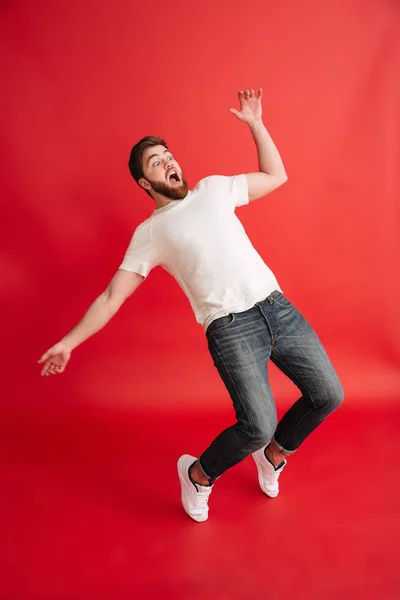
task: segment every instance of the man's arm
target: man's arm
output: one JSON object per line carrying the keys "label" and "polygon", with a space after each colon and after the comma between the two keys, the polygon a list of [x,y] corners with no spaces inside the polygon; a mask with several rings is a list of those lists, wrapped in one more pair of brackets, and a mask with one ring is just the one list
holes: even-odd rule
{"label": "man's arm", "polygon": [[256,97],[254,90],[241,91],[238,93],[241,111],[230,109],[230,111],[242,121],[248,124],[252,133],[257,148],[259,167],[259,172],[246,174],[248,183],[249,197],[250,202],[268,194],[286,182],[288,178],[281,158],[275,145],[262,120],[262,108],[261,104],[262,92],[261,87]]}
{"label": "man's arm", "polygon": [[72,350],[105,326],[116,313],[125,301],[139,286],[143,282],[144,277],[136,273],[118,269],[103,293],[95,299],[83,317],[73,329],[56,344],[46,351],[39,360],[38,363],[45,363],[40,375],[50,375],[63,372],[70,358]]}

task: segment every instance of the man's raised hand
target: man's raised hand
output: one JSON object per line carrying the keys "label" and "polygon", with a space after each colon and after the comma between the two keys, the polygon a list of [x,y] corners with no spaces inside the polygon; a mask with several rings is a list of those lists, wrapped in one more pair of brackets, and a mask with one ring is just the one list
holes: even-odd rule
{"label": "man's raised hand", "polygon": [[253,89],[238,92],[238,94],[240,105],[240,111],[233,108],[229,109],[238,119],[250,125],[261,121],[262,117],[262,107],[261,103],[262,95],[262,90],[260,87],[256,95]]}

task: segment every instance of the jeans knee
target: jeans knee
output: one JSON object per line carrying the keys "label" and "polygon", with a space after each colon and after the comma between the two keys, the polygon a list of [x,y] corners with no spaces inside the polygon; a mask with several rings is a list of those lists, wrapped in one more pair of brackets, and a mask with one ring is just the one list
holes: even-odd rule
{"label": "jeans knee", "polygon": [[342,404],[344,400],[344,390],[339,380],[337,380],[336,390],[333,397],[333,402],[336,408]]}
{"label": "jeans knee", "polygon": [[270,442],[275,432],[277,425],[277,421],[276,417],[268,419],[268,421],[264,420],[260,420],[252,424],[251,431],[251,442],[253,446],[259,448]]}
{"label": "jeans knee", "polygon": [[339,380],[332,384],[326,388],[324,396],[325,396],[325,401],[326,405],[330,412],[332,412],[338,408],[342,404],[344,400],[344,390]]}

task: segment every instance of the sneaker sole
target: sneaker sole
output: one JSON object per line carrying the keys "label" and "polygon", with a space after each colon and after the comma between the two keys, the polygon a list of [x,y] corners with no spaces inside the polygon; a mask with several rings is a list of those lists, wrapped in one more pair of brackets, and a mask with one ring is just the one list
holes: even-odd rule
{"label": "sneaker sole", "polygon": [[279,489],[275,492],[271,492],[269,491],[264,487],[261,475],[261,467],[259,459],[257,455],[253,453],[253,458],[256,464],[258,473],[258,479],[260,487],[264,494],[271,498],[275,498],[277,497],[279,493]]}
{"label": "sneaker sole", "polygon": [[204,522],[208,519],[208,515],[204,518],[199,518],[194,516],[190,513],[185,505],[184,498],[183,490],[185,482],[186,461],[184,457],[180,457],[177,463],[177,467],[178,475],[180,481],[181,487],[181,502],[184,509],[190,518],[196,522]]}

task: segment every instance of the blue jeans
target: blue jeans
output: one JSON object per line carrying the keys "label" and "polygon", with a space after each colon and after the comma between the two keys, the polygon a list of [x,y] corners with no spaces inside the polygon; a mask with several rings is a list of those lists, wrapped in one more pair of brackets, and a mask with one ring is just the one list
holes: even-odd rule
{"label": "blue jeans", "polygon": [[[244,312],[230,314],[212,321],[206,332],[208,347],[216,367],[233,401],[237,422],[223,431],[200,456],[199,463],[205,475],[213,481],[225,471],[268,443],[272,439],[284,455],[290,455],[319,424],[343,402],[344,394],[340,381],[318,337],[307,321],[287,298],[280,291],[276,290],[265,299]],[[302,395],[277,423],[276,408],[268,377],[268,358],[296,384]]]}

